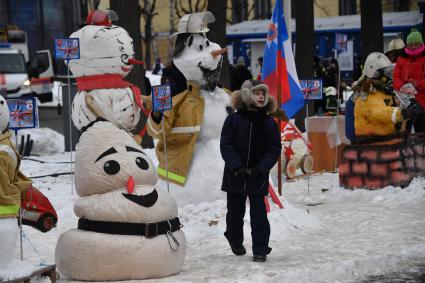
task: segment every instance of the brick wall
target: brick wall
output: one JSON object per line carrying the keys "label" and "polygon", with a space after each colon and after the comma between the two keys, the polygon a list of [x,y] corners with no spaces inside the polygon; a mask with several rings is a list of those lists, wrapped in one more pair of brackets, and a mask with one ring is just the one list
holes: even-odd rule
{"label": "brick wall", "polygon": [[406,142],[400,141],[393,144],[372,144],[350,145],[345,147],[342,155],[342,159],[339,168],[340,185],[346,188],[354,189],[355,188],[379,189],[389,185],[405,187],[409,184],[414,176],[425,176],[425,138],[412,135]]}

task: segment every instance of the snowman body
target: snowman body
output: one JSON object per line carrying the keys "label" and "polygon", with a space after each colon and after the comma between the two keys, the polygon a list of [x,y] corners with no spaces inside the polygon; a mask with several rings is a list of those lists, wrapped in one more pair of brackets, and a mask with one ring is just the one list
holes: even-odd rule
{"label": "snowman body", "polygon": [[72,110],[72,119],[75,126],[80,129],[96,119],[100,113],[95,113],[87,104],[87,97],[90,96],[97,109],[100,110],[102,117],[110,121],[116,126],[128,130],[132,129],[136,126],[140,116],[140,109],[135,100],[135,88],[122,79],[131,71],[132,66],[130,61],[134,56],[133,40],[123,28],[116,26],[104,26],[88,25],[70,35],[71,38],[79,38],[80,42],[80,59],[70,60],[69,67],[73,74],[77,79],[78,91],[73,101]]}
{"label": "snowman body", "polygon": [[[220,138],[222,126],[227,115],[226,108],[229,104],[230,100],[230,95],[220,88],[215,86],[219,77],[223,55],[213,56],[211,52],[222,49],[219,45],[211,41],[203,34],[186,34],[181,38],[177,38],[176,45],[176,49],[181,50],[173,59],[175,65],[188,81],[198,84],[201,88],[200,95],[204,101],[204,107],[202,124],[200,127],[199,137],[194,146],[192,158],[184,189],[179,185],[170,182],[170,193],[177,198],[179,202],[179,206],[200,201],[211,201],[222,198],[225,194],[220,190],[224,163],[220,153]],[[158,183],[162,186],[166,187],[166,181],[161,179]]]}
{"label": "snowman body", "polygon": [[13,218],[0,218],[0,255],[1,253],[0,260],[0,270],[5,270],[8,266],[15,256],[16,250],[16,245],[18,237],[18,230],[19,232],[18,224],[15,217]]}
{"label": "snowman body", "polygon": [[132,280],[163,277],[178,273],[183,266],[186,249],[186,239],[179,222],[176,202],[167,192],[156,184],[157,178],[156,171],[151,160],[143,152],[133,139],[122,130],[115,127],[109,122],[101,121],[95,123],[84,131],[77,147],[75,173],[76,190],[79,196],[74,205],[74,212],[79,218],[78,228],[67,231],[61,235],[56,246],[55,257],[57,266],[60,272],[69,278],[77,280],[99,281]]}

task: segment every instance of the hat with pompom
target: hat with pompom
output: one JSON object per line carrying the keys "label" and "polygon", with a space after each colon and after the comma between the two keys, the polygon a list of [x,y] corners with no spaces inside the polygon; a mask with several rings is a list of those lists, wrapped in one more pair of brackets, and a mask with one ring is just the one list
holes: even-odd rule
{"label": "hat with pompom", "polygon": [[417,29],[412,29],[410,34],[407,37],[407,41],[406,39],[407,44],[412,44],[416,43],[419,44],[423,44],[423,39],[421,33],[416,30]]}

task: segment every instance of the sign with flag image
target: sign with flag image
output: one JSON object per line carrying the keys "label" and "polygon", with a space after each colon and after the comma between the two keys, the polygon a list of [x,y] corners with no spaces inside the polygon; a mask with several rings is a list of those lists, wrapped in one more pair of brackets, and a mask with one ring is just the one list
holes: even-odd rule
{"label": "sign with flag image", "polygon": [[304,98],[304,99],[309,100],[321,100],[322,98],[322,81],[318,79],[310,79],[306,80],[300,80],[300,84]]}
{"label": "sign with flag image", "polygon": [[336,33],[335,36],[335,47],[337,51],[341,52],[343,51],[347,51],[347,46],[348,38],[347,34]]}
{"label": "sign with flag image", "polygon": [[172,103],[171,90],[170,85],[162,84],[164,85],[157,85],[152,87],[152,99],[153,111],[156,112],[164,112],[164,111],[172,108]]}
{"label": "sign with flag image", "polygon": [[[296,70],[294,57],[284,18],[282,1],[278,0],[275,5],[267,36],[263,59],[262,76],[262,81],[266,83],[269,87],[271,95],[277,98],[280,96],[280,106],[285,112],[288,118],[292,118],[304,105],[304,99]],[[278,84],[281,84],[281,93],[278,93]]]}
{"label": "sign with flag image", "polygon": [[18,130],[28,128],[34,128],[38,127],[38,113],[37,109],[36,100],[34,97],[28,97],[26,98],[8,98],[7,101],[10,114],[9,121],[9,128],[12,130]]}
{"label": "sign with flag image", "polygon": [[55,39],[55,55],[56,59],[65,59],[63,60],[79,59],[80,57],[80,49],[79,38],[67,38],[63,39]]}

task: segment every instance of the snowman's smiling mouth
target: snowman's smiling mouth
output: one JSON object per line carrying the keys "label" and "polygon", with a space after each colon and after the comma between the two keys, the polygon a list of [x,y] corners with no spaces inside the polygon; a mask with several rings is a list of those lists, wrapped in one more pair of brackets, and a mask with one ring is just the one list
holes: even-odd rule
{"label": "snowman's smiling mouth", "polygon": [[128,67],[121,66],[121,70],[124,72],[129,72],[131,69],[131,67],[127,68]]}
{"label": "snowman's smiling mouth", "polygon": [[199,61],[198,66],[201,71],[205,76],[209,76],[213,74],[217,71],[217,68],[213,69],[205,68],[207,67],[202,66],[202,62],[200,62]]}
{"label": "snowman's smiling mouth", "polygon": [[210,69],[203,66],[202,67],[202,62],[199,62],[197,66],[201,70],[205,84],[201,87],[209,91],[213,91],[214,90],[219,79],[223,58],[222,56],[221,58],[215,69]]}
{"label": "snowman's smiling mouth", "polygon": [[158,194],[155,188],[152,192],[146,195],[140,195],[128,194],[122,193],[123,196],[129,200],[141,206],[146,207],[150,207],[154,205],[158,199]]}

